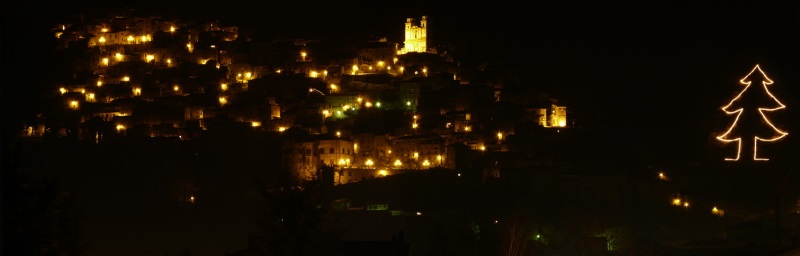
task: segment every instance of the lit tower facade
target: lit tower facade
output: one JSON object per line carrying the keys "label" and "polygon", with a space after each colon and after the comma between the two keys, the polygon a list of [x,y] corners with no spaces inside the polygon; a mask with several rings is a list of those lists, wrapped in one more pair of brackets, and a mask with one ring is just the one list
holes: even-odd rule
{"label": "lit tower facade", "polygon": [[414,18],[407,18],[405,25],[405,36],[404,47],[402,50],[402,54],[413,52],[427,52],[427,16],[422,16],[418,23],[416,21]]}

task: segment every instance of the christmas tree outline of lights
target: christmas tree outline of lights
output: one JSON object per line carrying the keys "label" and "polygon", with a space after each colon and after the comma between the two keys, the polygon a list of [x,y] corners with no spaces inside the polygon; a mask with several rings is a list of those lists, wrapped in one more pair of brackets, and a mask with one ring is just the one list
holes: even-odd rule
{"label": "christmas tree outline of lights", "polygon": [[784,109],[785,105],[778,100],[768,89],[768,85],[772,84],[773,82],[760,67],[757,63],[754,68],[743,78],[738,81],[746,87],[726,105],[720,109],[728,115],[736,114],[734,121],[730,126],[725,133],[716,137],[719,140],[727,143],[732,142],[737,142],[738,146],[736,158],[725,158],[726,161],[737,161],[740,159],[742,148],[742,137],[728,138],[729,135],[737,125],[744,109],[743,107],[733,110],[728,109],[751,87],[752,81],[747,80],[757,70],[763,78],[762,85],[766,94],[779,106],[772,108],[768,108],[758,107],[758,111],[763,121],[771,127],[778,135],[768,139],[761,138],[757,135],[754,135],[753,142],[753,161],[768,161],[768,158],[758,158],[757,147],[759,141],[766,142],[773,142],[779,140],[788,135],[788,133],[777,128],[767,117],[764,111],[771,112],[777,110]]}

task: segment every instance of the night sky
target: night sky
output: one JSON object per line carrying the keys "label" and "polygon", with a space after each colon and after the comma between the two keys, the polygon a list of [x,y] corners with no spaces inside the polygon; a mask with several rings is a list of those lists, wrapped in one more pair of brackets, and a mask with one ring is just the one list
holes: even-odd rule
{"label": "night sky", "polygon": [[[191,1],[168,2],[148,0],[131,7],[144,13],[191,18],[211,18],[229,25],[237,25],[256,38],[285,37],[330,39],[342,37],[385,36],[391,41],[402,42],[404,19],[427,15],[429,19],[429,44],[446,44],[454,46],[467,63],[489,62],[504,70],[519,74],[523,84],[547,90],[565,106],[581,126],[593,129],[625,158],[644,157],[660,161],[704,159],[708,150],[727,150],[714,145],[713,136],[727,128],[732,120],[719,109],[742,89],[738,82],[758,63],[775,83],[769,88],[788,108],[775,115],[773,122],[791,133],[782,143],[786,156],[800,155],[800,136],[791,134],[800,129],[800,10],[794,0],[778,4],[755,1],[731,3],[706,3],[712,1],[643,1],[639,4],[624,4],[611,1],[547,3],[531,2],[510,4],[488,3],[442,7],[391,6],[402,2],[360,5],[327,3],[313,4],[297,1],[258,5],[221,3],[217,6],[194,8]],[[37,113],[47,92],[53,88],[48,62],[52,49],[47,40],[51,35],[49,29],[56,23],[121,5],[116,1],[92,1],[72,5],[67,1],[46,4],[36,1],[13,3],[5,1],[2,7],[2,107],[4,140],[18,129],[21,121]],[[231,252],[246,245],[246,239],[220,222],[201,227],[194,224],[213,217],[182,218],[184,208],[165,213],[144,209],[127,209],[123,199],[109,194],[98,197],[99,202],[135,212],[138,216],[158,216],[171,220],[172,226],[161,226],[159,232],[182,230],[220,234],[232,232],[226,248],[214,248],[219,252]],[[116,186],[101,182],[120,179],[95,172],[93,181],[73,176],[73,183],[106,191]],[[133,231],[119,236],[119,240],[103,240],[101,232],[113,232],[111,227],[93,229],[102,246],[122,248],[129,244],[124,238],[140,236]],[[236,188],[240,181],[237,175],[214,186],[219,190]],[[209,209],[210,214],[229,218],[233,226],[246,227],[242,219]],[[158,194],[158,183],[143,188],[128,184],[119,189],[138,189]],[[132,178],[138,166],[134,162],[117,171]],[[219,204],[230,208],[243,207],[244,202],[232,202],[217,198]],[[122,161],[127,158],[100,150],[94,153]],[[175,164],[158,169],[185,171],[192,168]],[[36,163],[36,167],[58,169],[59,163]],[[147,224],[144,217],[141,223],[113,223],[128,228]],[[143,146],[126,152],[135,155],[138,150],[170,150]],[[176,157],[189,161],[199,156],[181,155]],[[214,244],[210,241],[196,240],[196,246]],[[154,248],[164,245],[146,244],[141,247]],[[165,202],[149,202],[155,207]],[[170,242],[183,240],[171,236]],[[135,251],[144,254],[157,252]]]}

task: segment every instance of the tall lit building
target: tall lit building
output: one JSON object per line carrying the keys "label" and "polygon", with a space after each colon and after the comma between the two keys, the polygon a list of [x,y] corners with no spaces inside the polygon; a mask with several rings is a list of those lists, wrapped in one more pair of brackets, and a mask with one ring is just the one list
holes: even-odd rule
{"label": "tall lit building", "polygon": [[427,52],[427,16],[422,16],[418,22],[413,18],[407,18],[405,25],[405,36],[404,47],[401,52],[401,54],[412,52]]}

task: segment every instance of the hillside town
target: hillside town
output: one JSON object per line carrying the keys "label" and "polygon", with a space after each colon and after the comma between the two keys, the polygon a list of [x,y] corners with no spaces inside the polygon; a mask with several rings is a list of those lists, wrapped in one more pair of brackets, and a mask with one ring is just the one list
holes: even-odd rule
{"label": "hillside town", "polygon": [[[295,174],[298,181],[311,179],[323,165],[335,166],[335,184],[342,184],[372,177],[390,175],[407,169],[454,168],[459,157],[456,148],[462,146],[473,152],[507,152],[515,147],[537,147],[514,137],[524,137],[534,132],[560,132],[571,127],[566,106],[558,105],[556,99],[547,98],[543,92],[527,91],[520,95],[504,91],[504,82],[478,67],[464,67],[444,49],[430,48],[427,39],[427,17],[409,18],[404,23],[405,42],[388,42],[386,38],[332,41],[301,39],[277,39],[265,42],[256,41],[240,36],[236,25],[224,25],[217,21],[184,21],[160,17],[140,17],[124,14],[56,26],[52,30],[58,49],[67,57],[72,77],[53,88],[53,100],[60,102],[51,113],[44,114],[22,129],[25,137],[71,137],[99,143],[122,136],[190,140],[220,126],[233,127],[264,133],[303,133],[305,136],[288,136],[282,148],[285,166]],[[540,157],[533,157],[530,161],[545,161]]]}

